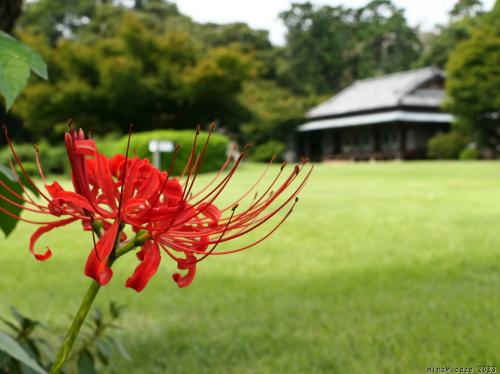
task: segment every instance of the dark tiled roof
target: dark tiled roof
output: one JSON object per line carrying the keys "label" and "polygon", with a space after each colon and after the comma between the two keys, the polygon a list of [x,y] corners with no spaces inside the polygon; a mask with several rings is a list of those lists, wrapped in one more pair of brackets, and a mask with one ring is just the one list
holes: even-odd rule
{"label": "dark tiled roof", "polygon": [[444,92],[442,88],[437,87],[426,88],[425,85],[437,78],[444,78],[444,73],[433,66],[424,68],[391,74],[379,77],[356,81],[356,82],[325,102],[313,108],[308,112],[307,117],[311,118],[335,116],[350,113],[396,107],[401,105],[418,106],[434,108],[438,108],[444,98]]}

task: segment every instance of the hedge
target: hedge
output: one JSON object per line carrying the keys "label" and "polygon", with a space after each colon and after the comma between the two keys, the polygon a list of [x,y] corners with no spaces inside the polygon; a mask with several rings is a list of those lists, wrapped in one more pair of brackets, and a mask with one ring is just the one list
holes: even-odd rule
{"label": "hedge", "polygon": [[[179,147],[173,171],[173,174],[177,175],[181,174],[189,158],[195,134],[195,130],[158,130],[147,132],[133,133],[131,140],[130,153],[138,156],[142,158],[149,158],[152,162],[152,155],[149,149],[149,142],[154,139],[174,142]],[[220,134],[212,134],[210,140],[205,157],[201,166],[200,172],[204,172],[218,170],[226,160],[229,143],[229,139],[225,136]],[[124,136],[116,141],[97,142],[97,146],[99,151],[108,156],[118,153],[124,154],[127,146],[128,136]],[[161,166],[162,170],[168,170],[172,153],[161,153]],[[207,132],[201,132],[198,138],[196,151],[201,153],[208,134]]]}
{"label": "hedge", "polygon": [[258,162],[269,162],[273,156],[276,157],[277,161],[283,161],[284,157],[284,153],[286,148],[284,144],[278,141],[272,140],[267,142],[256,146],[253,150],[251,156],[252,160]]}
{"label": "hedge", "polygon": [[[62,174],[69,171],[69,165],[66,154],[66,150],[64,145],[49,145],[46,141],[42,140],[38,145],[41,164],[45,174]],[[36,166],[33,144],[26,143],[22,144],[16,144],[15,142],[14,147],[18,156],[23,163],[23,165],[28,173],[33,176],[38,176],[38,170]],[[9,156],[14,162],[10,149],[7,145],[2,145],[0,149],[0,164],[8,165]]]}
{"label": "hedge", "polygon": [[438,134],[431,138],[428,142],[428,156],[432,158],[443,159],[458,159],[460,152],[464,149],[468,142],[467,137],[460,133],[456,131],[450,131],[452,132]]}

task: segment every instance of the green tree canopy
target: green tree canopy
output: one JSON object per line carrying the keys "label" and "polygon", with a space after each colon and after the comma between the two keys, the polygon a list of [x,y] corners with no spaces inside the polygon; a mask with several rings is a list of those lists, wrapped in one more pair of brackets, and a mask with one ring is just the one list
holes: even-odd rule
{"label": "green tree canopy", "polygon": [[[78,122],[98,133],[118,131],[131,122],[137,124],[139,129],[146,130],[163,127],[178,128],[192,127],[197,123],[205,123],[217,118],[221,120],[224,126],[237,126],[235,118],[245,117],[247,111],[236,101],[243,81],[250,78],[255,70],[252,56],[245,54],[236,46],[215,48],[203,53],[185,32],[165,32],[160,34],[149,31],[142,19],[132,11],[121,13],[116,33],[111,37],[104,37],[93,42],[64,39],[59,40],[54,48],[45,47],[42,52],[48,62],[51,75],[51,82],[35,82],[28,87],[14,109],[24,120],[24,125],[36,134],[53,134],[54,124],[62,132],[67,117],[72,117]],[[36,39],[25,35],[25,42],[43,45],[40,38]]]}
{"label": "green tree canopy", "polygon": [[487,147],[496,153],[500,153],[500,2],[497,2],[493,10],[483,16],[478,26],[472,30],[472,34],[470,38],[460,43],[450,56],[446,69],[447,75],[446,90],[449,98],[446,107],[457,116],[460,122],[469,128],[482,146]]}
{"label": "green tree canopy", "polygon": [[420,49],[419,39],[415,30],[408,26],[403,10],[398,8],[389,0],[373,0],[364,7],[357,9],[346,8],[341,6],[334,7],[326,6],[317,7],[310,3],[293,4],[290,10],[280,14],[287,28],[287,44],[283,54],[284,60],[281,79],[297,92],[318,93],[329,93],[337,91],[356,79],[408,69],[417,57]]}
{"label": "green tree canopy", "polygon": [[449,55],[461,41],[465,40],[470,37],[471,31],[478,23],[480,16],[483,12],[482,2],[479,0],[458,0],[449,13],[450,18],[447,24],[438,26],[436,31],[427,35],[424,45],[424,49],[417,64],[419,66],[425,66],[432,65],[444,68],[448,60]]}

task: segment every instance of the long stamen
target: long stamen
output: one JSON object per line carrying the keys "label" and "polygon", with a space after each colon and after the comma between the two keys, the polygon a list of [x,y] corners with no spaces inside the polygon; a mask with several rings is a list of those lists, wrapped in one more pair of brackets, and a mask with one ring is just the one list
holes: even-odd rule
{"label": "long stamen", "polygon": [[[40,205],[36,204],[34,204],[32,200],[24,198],[24,197],[13,190],[8,186],[0,180],[0,186],[2,187],[12,195],[18,199],[37,208],[38,209],[40,213],[45,213],[49,210],[44,207]],[[23,206],[24,209],[27,209],[24,205]],[[0,197],[5,197],[1,195],[0,195]]]}
{"label": "long stamen", "polygon": [[[34,209],[18,203],[0,194],[0,199],[1,199],[12,205],[25,210],[36,213],[43,214],[47,214],[47,212],[39,209]],[[0,180],[0,185],[4,185],[3,184]]]}
{"label": "long stamen", "polygon": [[[122,180],[125,181],[127,168],[128,159],[130,146],[131,137],[133,128],[133,124],[129,124],[129,129],[127,145],[125,158],[124,169],[122,177]],[[121,211],[122,205],[123,195],[125,184],[124,182],[123,182],[120,194],[118,209],[117,218],[118,222],[121,222]]]}
{"label": "long stamen", "polygon": [[17,183],[22,189],[24,194],[31,204],[38,207],[38,208],[42,209],[45,208],[41,205],[36,203],[34,199],[28,191],[28,189],[24,185],[19,175],[15,169],[14,163],[13,163],[11,158],[9,156],[8,160],[9,162],[9,166],[11,171],[15,177],[17,181]]}
{"label": "long stamen", "polygon": [[246,246],[233,250],[217,252],[213,253],[213,255],[221,255],[239,252],[252,247],[260,243],[268,238],[286,221],[293,211],[293,210],[299,199],[296,197],[294,202],[287,213],[272,230],[267,234],[258,240]]}
{"label": "long stamen", "polygon": [[232,159],[237,146],[238,145],[234,144],[225,161],[212,180],[206,184],[203,188],[191,197],[190,200],[199,196],[211,187],[215,181],[217,181],[220,176],[226,169]]}
{"label": "long stamen", "polygon": [[[188,166],[188,170],[186,180],[184,187],[184,191],[186,192],[190,177],[192,169],[192,161],[194,157],[195,151],[196,151],[197,139],[200,133],[200,127],[198,124],[196,128],[196,133],[194,139],[190,157],[189,160]],[[186,195],[187,194],[183,195],[183,201],[187,195]]]}
{"label": "long stamen", "polygon": [[[212,191],[208,193],[202,198],[190,206],[193,208],[205,202],[207,207],[198,210],[192,215],[178,222],[177,221],[173,227],[170,223],[165,227],[156,227],[153,229],[150,227],[142,226],[138,226],[138,228],[154,231],[158,234],[162,234],[168,231],[174,227],[180,226],[202,214],[215,199],[221,194],[223,190],[229,182],[239,165],[246,153],[242,152],[239,157],[232,169]],[[174,213],[169,217],[173,219],[178,216],[184,213],[183,209],[178,211],[180,212]],[[214,196],[207,202],[207,199],[214,194]]]}
{"label": "long stamen", "polygon": [[15,151],[15,150],[8,134],[8,131],[6,125],[2,125],[3,132],[6,139],[16,162],[19,166],[23,174],[26,178],[27,180],[34,188],[47,202],[51,201],[36,185],[26,171],[19,157]]}
{"label": "long stamen", "polygon": [[[286,220],[292,213],[295,206],[298,202],[298,198],[295,196],[295,200],[289,210],[286,214],[278,223],[272,230],[258,240],[250,244],[240,248],[232,250],[216,252],[211,253],[211,255],[223,255],[227,254],[236,253],[252,247],[260,243],[272,235]],[[185,247],[184,251],[187,251],[196,254],[205,254],[204,252],[195,250]],[[224,240],[218,241],[220,242],[232,239],[228,237]],[[180,245],[176,240],[175,244]],[[169,243],[166,240],[165,243]]]}
{"label": "long stamen", "polygon": [[205,144],[202,151],[200,159],[197,165],[195,170],[193,179],[192,180],[188,190],[186,194],[186,196],[188,196],[192,189],[195,181],[200,169],[202,163],[206,154],[206,153],[210,139],[211,136],[216,126],[215,123],[212,123],[209,130]]}
{"label": "long stamen", "polygon": [[[241,196],[235,201],[231,204],[230,204],[225,208],[220,211],[226,211],[231,208],[234,204],[238,204],[239,203],[251,193],[258,185],[262,180],[267,173],[275,159],[275,156],[273,156],[270,161],[267,165],[263,172],[251,187]],[[278,179],[283,169],[283,166],[275,179],[275,181]],[[255,196],[254,200],[255,202],[256,198]]]}
{"label": "long stamen", "polygon": [[47,184],[46,179],[43,172],[43,169],[42,169],[39,157],[39,149],[37,145],[34,145],[34,151],[36,164],[41,178],[45,185]]}
{"label": "long stamen", "polygon": [[36,221],[23,218],[12,213],[5,209],[0,206],[0,211],[8,215],[17,220],[28,223],[32,224],[41,225],[45,225],[53,223],[58,221]]}
{"label": "long stamen", "polygon": [[145,215],[149,214],[154,207],[156,207],[156,205],[164,190],[169,180],[170,175],[172,174],[173,170],[175,164],[176,156],[180,148],[178,144],[175,147],[170,163],[166,178],[165,179],[155,199],[154,199]]}
{"label": "long stamen", "polygon": [[196,263],[200,262],[206,258],[213,253],[221,241],[227,231],[233,217],[238,206],[236,205],[232,208],[232,212],[230,217],[223,231],[220,236],[218,241],[214,244],[210,251],[209,251],[204,255],[200,258],[195,261],[194,263]]}
{"label": "long stamen", "polygon": [[[252,227],[244,222],[248,222],[248,219],[244,220],[243,223],[239,223],[234,227],[229,227],[229,229],[245,227],[245,229],[233,235],[226,237],[220,241],[227,241],[245,234],[252,231],[266,222],[270,219],[275,215],[293,199],[297,196],[304,186],[312,172],[313,168],[312,166],[310,170],[304,179],[291,196],[287,199],[278,207],[273,211],[269,213],[265,216],[255,221],[256,222]],[[270,205],[266,205],[265,207],[261,209],[252,216],[256,217],[262,211]],[[178,234],[185,238],[191,236],[189,234],[181,232]],[[171,232],[171,235],[175,235],[175,232]],[[215,241],[211,241],[208,243],[215,243]],[[273,196],[273,201],[275,198]],[[178,239],[181,241],[183,239]]]}

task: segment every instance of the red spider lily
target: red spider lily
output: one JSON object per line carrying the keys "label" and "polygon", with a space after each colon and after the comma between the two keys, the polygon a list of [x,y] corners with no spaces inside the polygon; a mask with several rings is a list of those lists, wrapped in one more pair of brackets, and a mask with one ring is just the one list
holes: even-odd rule
{"label": "red spider lily", "polygon": [[[37,190],[44,202],[37,202],[18,178],[18,182],[23,189],[24,195],[18,194],[0,181],[1,185],[7,193],[0,194],[0,198],[10,204],[20,206],[16,201],[21,200],[25,203],[25,209],[34,213],[56,217],[53,221],[37,221],[19,217],[0,207],[0,211],[22,221],[40,226],[31,237],[29,248],[36,258],[43,261],[51,257],[51,252],[49,248],[43,253],[36,253],[34,247],[40,236],[52,230],[77,221],[81,222],[84,230],[92,231],[94,243],[85,267],[85,274],[105,286],[113,276],[111,265],[119,257],[136,248],[141,248],[137,255],[140,263],[125,285],[140,292],[156,272],[160,263],[162,250],[176,262],[179,270],[186,270],[185,274],[175,273],[172,277],[179,287],[187,287],[195,276],[197,264],[209,256],[233,253],[249,248],[261,242],[275,232],[291,213],[297,201],[297,196],[313,171],[311,167],[302,180],[296,181],[306,162],[296,165],[288,176],[282,177],[285,165],[281,166],[277,175],[261,194],[246,202],[245,209],[239,209],[261,182],[270,168],[271,161],[256,182],[237,200],[224,206],[215,203],[228,185],[246,152],[246,148],[229,169],[231,154],[212,180],[196,193],[192,192],[201,165],[205,156],[213,126],[200,153],[196,153],[196,145],[199,132],[198,127],[188,161],[181,176],[176,178],[153,167],[148,160],[128,156],[128,148],[125,156],[119,155],[109,158],[99,153],[94,141],[82,131],[70,130],[65,136],[66,149],[71,169],[73,191],[64,190],[57,181],[50,184],[46,181],[35,147],[36,163],[44,185],[44,191],[37,187],[24,168],[7,133],[4,129],[15,163],[11,162],[11,169],[15,174],[16,164],[29,183]],[[217,250],[220,244],[242,236],[262,226],[273,218],[278,222],[259,239],[242,247],[228,250]],[[125,227],[130,227],[134,235],[130,240],[124,232]],[[286,212],[281,219],[275,218],[283,208]],[[170,165],[172,169],[178,149],[176,149]]]}

